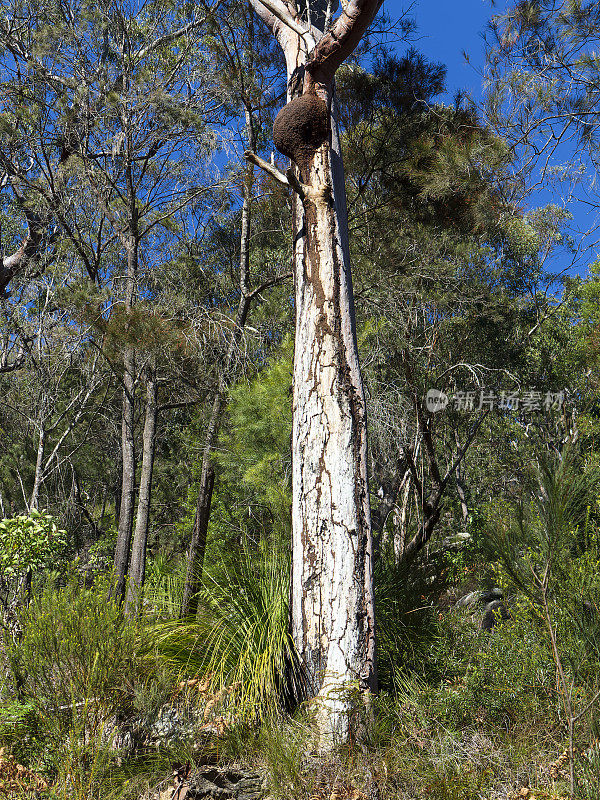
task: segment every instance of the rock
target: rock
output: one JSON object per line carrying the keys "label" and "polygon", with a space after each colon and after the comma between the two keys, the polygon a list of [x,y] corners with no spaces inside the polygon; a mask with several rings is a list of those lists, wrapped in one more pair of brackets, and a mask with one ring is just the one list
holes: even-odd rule
{"label": "rock", "polygon": [[264,779],[260,773],[228,768],[206,767],[201,769],[187,781],[186,786],[187,792],[185,796],[187,800],[261,800],[266,797],[266,789]]}
{"label": "rock", "polygon": [[497,587],[491,589],[474,591],[460,598],[456,603],[456,607],[472,606],[477,604],[486,605],[496,600],[501,600],[503,597],[503,590]]}
{"label": "rock", "polygon": [[472,535],[468,532],[457,532],[450,536],[445,538],[442,542],[442,548],[447,549],[452,547],[456,547],[472,540]]}
{"label": "rock", "polygon": [[497,599],[490,602],[485,606],[483,618],[481,624],[482,630],[490,631],[499,620],[505,620],[510,618],[510,614],[507,609],[503,601]]}
{"label": "rock", "polygon": [[152,741],[163,743],[171,743],[188,739],[192,737],[194,733],[194,721],[187,718],[185,714],[175,706],[167,705],[161,709],[158,717],[149,728],[148,739]]}
{"label": "rock", "polygon": [[457,607],[464,607],[483,606],[483,617],[481,623],[481,628],[488,631],[492,630],[495,625],[500,619],[505,620],[510,618],[510,614],[504,600],[502,588],[494,587],[493,588],[471,592],[458,600],[455,605]]}

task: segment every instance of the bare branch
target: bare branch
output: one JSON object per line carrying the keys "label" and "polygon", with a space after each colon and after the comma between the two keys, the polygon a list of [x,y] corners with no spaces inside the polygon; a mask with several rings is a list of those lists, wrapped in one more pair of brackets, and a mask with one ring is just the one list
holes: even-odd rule
{"label": "bare branch", "polygon": [[288,169],[285,174],[280,171],[272,164],[259,157],[256,153],[248,150],[244,152],[244,157],[251,163],[261,168],[275,180],[282,185],[291,187],[302,199],[308,196],[315,195],[315,191],[300,182],[292,169]]}
{"label": "bare branch", "polygon": [[38,216],[29,210],[23,207],[24,212],[26,216],[28,225],[28,232],[18,250],[8,256],[3,257],[0,262],[0,295],[4,294],[9,283],[27,264],[38,256],[44,239],[42,221]]}
{"label": "bare branch", "polygon": [[[299,35],[305,42],[309,49],[315,46],[314,39],[308,28],[301,25],[291,16],[283,3],[278,0],[260,0],[260,3],[274,16],[282,22],[295,33]],[[256,9],[254,2],[253,5]]]}
{"label": "bare branch", "polygon": [[247,296],[248,300],[251,300],[264,291],[269,288],[283,282],[288,279],[293,277],[293,272],[289,271],[289,272],[276,276],[264,282],[250,292]]}
{"label": "bare branch", "polygon": [[274,179],[282,185],[289,186],[290,184],[287,176],[279,170],[273,165],[261,158],[255,153],[247,149],[244,153],[245,159],[256,166],[260,167],[262,169]]}
{"label": "bare branch", "polygon": [[295,20],[291,15],[285,3],[280,0],[251,0],[251,4],[257,14],[275,34],[276,20],[282,23],[294,33],[301,37],[309,50],[313,48],[315,44],[314,38],[310,30]]}

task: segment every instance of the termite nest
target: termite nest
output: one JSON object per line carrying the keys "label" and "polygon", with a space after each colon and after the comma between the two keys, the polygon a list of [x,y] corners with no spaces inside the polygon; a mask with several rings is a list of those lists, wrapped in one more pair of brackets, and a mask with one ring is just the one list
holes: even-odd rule
{"label": "termite nest", "polygon": [[315,94],[309,93],[292,100],[280,110],[275,119],[273,130],[273,141],[279,152],[293,160],[297,165],[301,167],[307,164],[314,153],[328,138],[328,113],[326,103]]}

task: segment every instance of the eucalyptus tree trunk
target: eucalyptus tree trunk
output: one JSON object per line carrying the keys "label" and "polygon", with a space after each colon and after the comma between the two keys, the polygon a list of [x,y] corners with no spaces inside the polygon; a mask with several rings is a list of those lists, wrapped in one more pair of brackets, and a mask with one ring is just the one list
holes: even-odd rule
{"label": "eucalyptus tree trunk", "polygon": [[356,706],[350,695],[357,685],[368,700],[369,693],[376,690],[375,631],[372,564],[373,548],[367,478],[366,408],[358,357],[350,264],[344,176],[335,113],[334,72],[355,47],[381,5],[380,0],[350,0],[338,18],[332,21],[330,4],[312,1],[307,15],[285,0],[250,0],[256,12],[270,28],[285,53],[290,100],[275,120],[274,141],[279,151],[293,159],[294,171],[288,170],[288,180],[295,190],[293,222],[296,314],[292,446],[293,468],[291,626],[311,694],[315,697],[321,748],[348,737]]}
{"label": "eucalyptus tree trunk", "polygon": [[[136,361],[133,346],[126,344],[123,354],[123,389],[121,439],[122,477],[119,520],[114,562],[114,582],[113,597],[119,602],[124,601],[134,515],[136,459],[135,450],[135,413]],[[133,237],[127,249],[127,271],[124,309],[126,314],[131,313],[134,303],[137,268],[138,242]]]}
{"label": "eucalyptus tree trunk", "polygon": [[[226,397],[228,374],[230,372],[239,338],[245,325],[252,300],[256,293],[250,291],[250,247],[252,196],[254,181],[254,169],[250,163],[245,167],[240,240],[240,295],[235,324],[235,334],[228,348],[221,380],[214,398],[204,442],[200,481],[193,528],[187,555],[186,574],[180,615],[182,618],[197,612],[197,597],[201,583],[215,474],[211,464],[211,453],[217,439]],[[246,104],[245,116],[247,141],[252,150],[255,146],[255,137],[252,113],[250,105]]]}
{"label": "eucalyptus tree trunk", "polygon": [[36,462],[32,492],[29,501],[29,511],[38,509],[41,484],[42,482],[46,440],[46,433],[43,414],[40,414],[40,423]]}
{"label": "eucalyptus tree trunk", "polygon": [[129,570],[129,580],[127,588],[126,613],[131,616],[135,615],[140,610],[145,574],[147,545],[153,471],[156,447],[156,430],[158,415],[158,388],[155,369],[152,365],[148,370],[146,382],[146,406],[142,448],[142,459],[136,521],[131,552],[131,560]]}

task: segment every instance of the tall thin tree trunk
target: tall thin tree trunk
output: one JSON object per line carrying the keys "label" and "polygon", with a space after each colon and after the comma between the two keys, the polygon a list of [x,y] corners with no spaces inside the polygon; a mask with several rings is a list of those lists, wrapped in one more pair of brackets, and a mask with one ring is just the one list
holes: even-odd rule
{"label": "tall thin tree trunk", "polygon": [[461,507],[461,512],[463,524],[467,522],[469,518],[469,509],[467,499],[466,489],[461,476],[457,470],[456,482],[457,492],[459,499]]}
{"label": "tall thin tree trunk", "polygon": [[[40,426],[33,487],[29,502],[29,512],[38,510],[40,490],[43,477],[46,439],[46,432],[42,416],[40,414]],[[32,568],[28,567],[23,582],[22,595],[23,599],[26,604],[30,603],[32,588]]]}
{"label": "tall thin tree trunk", "polygon": [[[245,172],[240,241],[240,297],[236,318],[236,331],[227,351],[223,373],[225,379],[221,381],[214,399],[204,442],[200,482],[193,529],[186,561],[186,576],[180,616],[184,617],[197,612],[197,603],[196,598],[200,588],[206,548],[206,542],[214,481],[214,471],[210,465],[211,453],[217,440],[228,384],[228,375],[232,366],[239,339],[245,325],[252,300],[249,285],[252,194],[254,182],[254,170],[251,164],[247,164]],[[255,146],[255,137],[251,108],[247,104],[245,113],[247,136],[249,147],[253,150]]]}
{"label": "tall thin tree trunk", "polygon": [[43,470],[45,454],[46,434],[43,419],[40,418],[40,426],[38,442],[34,480],[32,491],[29,501],[29,510],[38,510],[40,490],[43,477]]}
{"label": "tall thin tree trunk", "polygon": [[410,516],[411,488],[411,479],[410,472],[407,471],[404,478],[398,493],[398,498],[402,493],[402,498],[400,502],[400,506],[396,511],[394,515],[394,525],[393,544],[394,560],[397,565],[402,561],[407,537],[407,532]]}
{"label": "tall thin tree trunk", "polygon": [[[123,601],[125,593],[134,515],[136,461],[135,452],[135,394],[136,384],[135,375],[136,367],[135,350],[128,344],[124,349],[123,358],[123,394],[121,439],[122,477],[120,509],[117,540],[114,561],[114,585],[113,596],[119,602]],[[127,250],[127,271],[125,301],[125,313],[130,315],[134,303],[137,268],[137,254],[138,244],[136,239],[132,237]]]}
{"label": "tall thin tree trunk", "polygon": [[143,434],[143,449],[137,511],[129,572],[129,581],[127,589],[126,612],[129,616],[135,615],[140,608],[145,575],[147,542],[149,526],[149,518],[153,472],[156,447],[156,430],[158,415],[158,389],[155,370],[153,366],[148,369],[146,383],[146,403],[145,420]]}
{"label": "tall thin tree trunk", "polygon": [[215,473],[208,458],[203,458],[201,479],[199,489],[194,523],[188,556],[187,568],[181,610],[181,617],[197,614],[198,609],[198,593],[200,588],[202,572],[206,547],[207,535]]}

